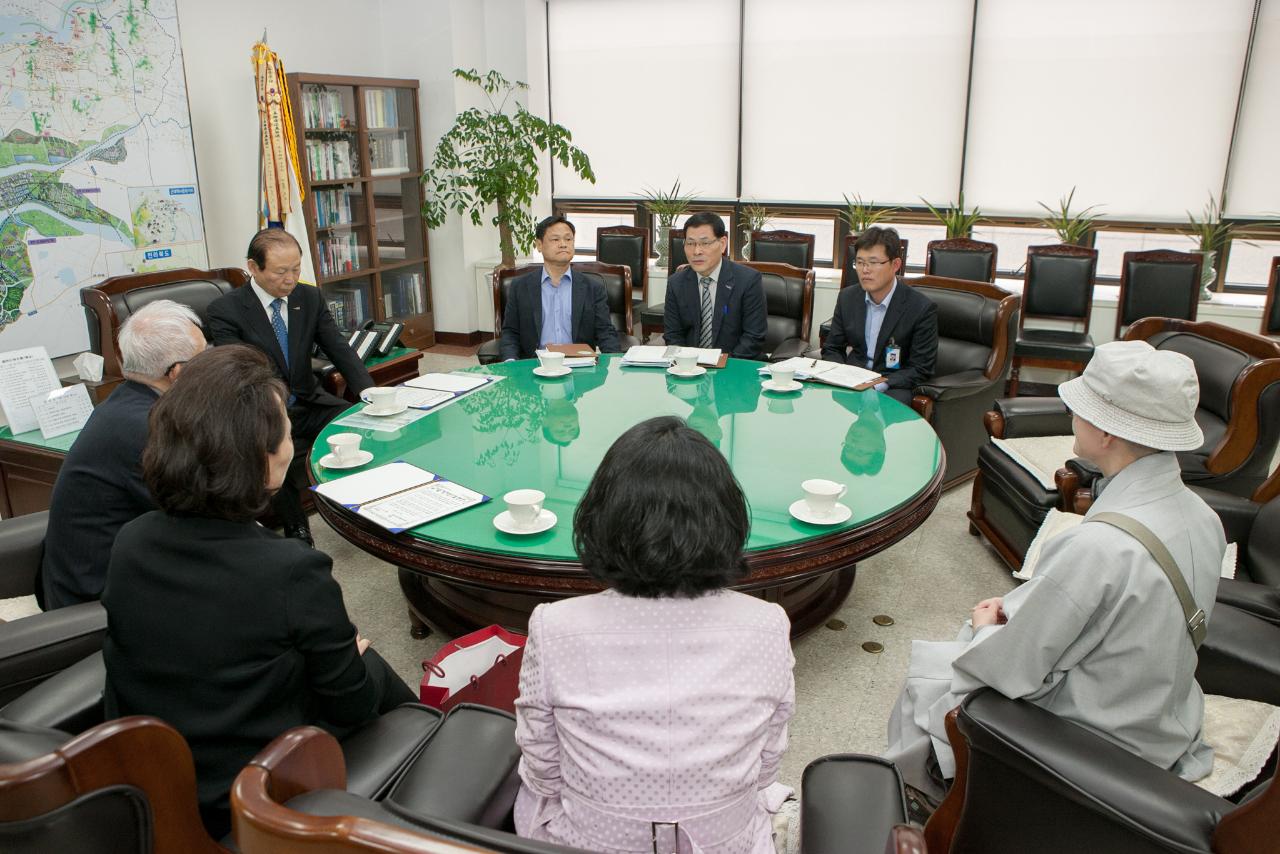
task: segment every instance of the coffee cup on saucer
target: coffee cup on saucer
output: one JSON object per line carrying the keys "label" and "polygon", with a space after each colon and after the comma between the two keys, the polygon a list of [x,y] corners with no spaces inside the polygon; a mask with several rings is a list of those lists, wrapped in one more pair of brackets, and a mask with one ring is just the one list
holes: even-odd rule
{"label": "coffee cup on saucer", "polygon": [[845,495],[847,488],[844,484],[824,479],[808,479],[801,484],[804,494],[804,500],[810,513],[817,518],[824,518],[830,516],[835,508],[837,501]]}
{"label": "coffee cup on saucer", "polygon": [[563,352],[549,351],[539,351],[537,355],[542,370],[549,373],[557,373],[564,367],[565,355]]}
{"label": "coffee cup on saucer", "polygon": [[358,459],[362,437],[356,433],[339,433],[328,436],[327,441],[335,461],[341,465],[353,463]]}
{"label": "coffee cup on saucer", "polygon": [[370,414],[389,414],[395,412],[398,408],[398,402],[399,394],[397,389],[393,387],[371,387],[361,393],[361,399],[368,405]]}
{"label": "coffee cup on saucer", "polygon": [[527,529],[535,526],[542,512],[545,495],[542,491],[534,489],[517,489],[504,494],[508,514],[516,528]]}
{"label": "coffee cup on saucer", "polygon": [[693,372],[697,367],[699,351],[692,348],[682,348],[677,350],[674,359],[674,367],[678,372],[687,374]]}
{"label": "coffee cup on saucer", "polygon": [[775,387],[781,389],[789,388],[794,380],[795,372],[794,368],[787,367],[783,367],[782,363],[777,363],[769,366],[769,372],[772,380]]}

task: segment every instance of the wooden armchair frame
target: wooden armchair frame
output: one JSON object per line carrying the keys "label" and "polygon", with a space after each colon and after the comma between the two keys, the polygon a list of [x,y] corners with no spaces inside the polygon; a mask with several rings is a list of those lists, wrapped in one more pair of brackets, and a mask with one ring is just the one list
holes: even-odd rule
{"label": "wooden armchair frame", "polygon": [[934,255],[935,251],[978,252],[990,252],[990,257],[985,282],[994,283],[996,274],[998,249],[997,245],[990,242],[974,240],[970,238],[961,237],[930,241],[927,245],[926,263],[925,267],[926,275],[934,275],[935,260]]}
{"label": "wooden armchair frame", "polygon": [[[805,245],[805,263],[802,267],[811,269],[814,265],[816,239],[814,234],[785,230],[752,230],[750,236],[752,257],[748,261],[755,262],[755,250],[760,243],[801,244]],[[761,263],[783,263],[781,262],[757,262]]]}
{"label": "wooden armchair frame", "polygon": [[176,730],[156,718],[135,716],[108,721],[77,736],[53,752],[21,763],[0,765],[0,822],[22,821],[44,815],[90,793],[111,786],[126,785],[139,789],[150,803],[154,854],[225,854],[226,850],[207,835],[198,810],[194,764],[187,742]]}
{"label": "wooden armchair frame", "polygon": [[[1194,292],[1190,295],[1188,315],[1184,320],[1195,321],[1199,303],[1199,284],[1204,258],[1197,253],[1190,253],[1159,249],[1145,251],[1125,252],[1122,260],[1114,335],[1117,339],[1121,338],[1121,331],[1124,326],[1124,310],[1130,284],[1130,264],[1135,263],[1172,264],[1186,264],[1194,267]],[[1131,325],[1140,321],[1134,320]]]}
{"label": "wooden armchair frame", "polygon": [[529,264],[516,267],[505,267],[494,270],[491,280],[491,295],[494,311],[493,327],[495,339],[499,339],[501,335],[505,310],[505,302],[503,298],[503,285],[506,281],[540,269],[542,265],[538,264]]}
{"label": "wooden armchair frame", "polygon": [[1275,303],[1277,291],[1280,286],[1280,256],[1275,256],[1272,260],[1268,282],[1266,299],[1261,320],[1261,334],[1265,336],[1273,336],[1280,335],[1280,325],[1269,329],[1269,323]]}

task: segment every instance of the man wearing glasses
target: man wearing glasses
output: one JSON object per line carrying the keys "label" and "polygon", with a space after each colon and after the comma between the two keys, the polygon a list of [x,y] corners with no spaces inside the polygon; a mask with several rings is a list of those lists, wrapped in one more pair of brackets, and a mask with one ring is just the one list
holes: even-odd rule
{"label": "man wearing glasses", "polygon": [[665,297],[664,340],[670,345],[718,349],[736,358],[757,359],[761,357],[766,331],[766,311],[761,275],[755,269],[734,263],[724,256],[727,246],[727,233],[723,220],[713,212],[698,212],[685,222],[685,249],[688,265],[669,278]]}
{"label": "man wearing glasses", "polygon": [[538,348],[553,344],[583,344],[598,348],[603,352],[617,352],[621,349],[618,334],[611,321],[605,288],[602,280],[595,274],[571,270],[576,230],[564,216],[550,216],[538,223],[535,230],[536,245],[544,260],[543,269],[520,276],[512,282],[504,311],[499,351],[505,361],[533,358]]}
{"label": "man wearing glasses", "polygon": [[141,474],[141,459],[148,435],[148,417],[153,404],[172,385],[185,363],[207,347],[198,317],[189,307],[167,300],[155,300],[127,317],[118,335],[124,380],[92,414],[61,465],[52,494],[42,562],[43,608],[49,610],[101,599],[113,538],[124,524],[156,507]]}
{"label": "man wearing glasses", "polygon": [[830,332],[822,349],[823,360],[856,365],[878,373],[886,379],[874,387],[904,404],[910,403],[914,387],[933,376],[937,351],[937,309],[933,302],[898,279],[903,262],[900,256],[900,238],[893,228],[871,227],[862,232],[855,243],[855,265],[861,289],[847,288],[838,295]]}

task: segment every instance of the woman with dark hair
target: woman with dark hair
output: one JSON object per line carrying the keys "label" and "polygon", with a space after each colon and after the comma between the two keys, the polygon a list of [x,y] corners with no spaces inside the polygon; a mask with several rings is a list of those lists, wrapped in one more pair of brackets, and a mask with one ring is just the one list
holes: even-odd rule
{"label": "woman with dark hair", "polygon": [[745,573],[743,550],[750,523],[745,499],[723,456],[700,434],[675,417],[659,417],[632,427],[609,449],[574,514],[575,546],[587,571],[610,589],[537,607],[531,616],[516,708],[522,786],[516,802],[516,829],[521,835],[601,852],[679,852],[773,854],[770,818],[791,790],[775,782],[795,701],[788,619],[781,607],[725,588]]}
{"label": "woman with dark hair", "polygon": [[180,380],[152,407],[142,473],[159,508],[123,526],[114,542],[102,601],[109,615],[103,650],[106,671],[105,708],[108,718],[145,713],[162,718],[185,736],[194,756],[202,817],[212,837],[219,838],[229,831],[229,788],[237,772],[266,744],[290,727],[312,723],[340,733],[415,697],[359,635],[349,619],[328,556],[295,539],[284,539],[254,521],[283,482],[294,452],[285,405],[288,393],[264,353],[244,345],[224,345],[197,355],[185,366]]}

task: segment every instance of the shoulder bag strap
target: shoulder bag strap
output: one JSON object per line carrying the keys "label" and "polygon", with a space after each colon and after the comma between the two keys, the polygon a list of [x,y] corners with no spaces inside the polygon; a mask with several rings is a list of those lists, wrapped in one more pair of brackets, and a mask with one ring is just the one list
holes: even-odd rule
{"label": "shoulder bag strap", "polygon": [[1127,515],[1111,512],[1101,512],[1094,515],[1088,520],[1106,523],[1131,535],[1145,547],[1161,568],[1172,586],[1179,600],[1194,647],[1197,651],[1205,639],[1207,631],[1205,611],[1197,607],[1184,577],[1166,546],[1144,525]]}

